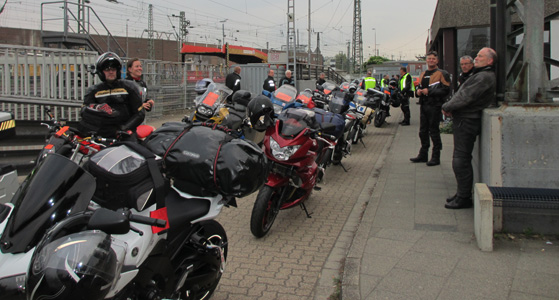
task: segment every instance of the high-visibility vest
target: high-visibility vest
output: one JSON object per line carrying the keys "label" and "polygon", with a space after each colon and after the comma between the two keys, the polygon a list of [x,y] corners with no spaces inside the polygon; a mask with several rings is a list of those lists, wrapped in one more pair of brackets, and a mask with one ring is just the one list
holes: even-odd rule
{"label": "high-visibility vest", "polygon": [[388,87],[388,80],[382,79],[381,80],[381,88],[385,88]]}
{"label": "high-visibility vest", "polygon": [[375,88],[376,86],[376,79],[373,77],[366,77],[365,79],[364,77],[365,86],[365,90],[369,89],[370,88]]}
{"label": "high-visibility vest", "polygon": [[[407,77],[411,76],[407,72],[400,80],[400,90],[403,91],[405,87]],[[415,91],[415,85],[413,84],[413,80],[411,80],[411,87],[410,91]]]}

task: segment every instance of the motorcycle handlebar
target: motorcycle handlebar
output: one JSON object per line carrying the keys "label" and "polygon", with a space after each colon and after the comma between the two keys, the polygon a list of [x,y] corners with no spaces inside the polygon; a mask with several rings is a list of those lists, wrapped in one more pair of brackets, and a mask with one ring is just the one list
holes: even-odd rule
{"label": "motorcycle handlebar", "polygon": [[167,224],[168,223],[164,220],[148,217],[130,214],[128,219],[132,222],[134,222],[147,225],[159,227],[164,228]]}

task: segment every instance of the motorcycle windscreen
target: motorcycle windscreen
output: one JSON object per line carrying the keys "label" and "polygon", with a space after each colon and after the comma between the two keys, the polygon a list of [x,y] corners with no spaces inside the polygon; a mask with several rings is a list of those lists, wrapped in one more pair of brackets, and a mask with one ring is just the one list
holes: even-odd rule
{"label": "motorcycle windscreen", "polygon": [[305,129],[308,128],[316,129],[320,127],[316,120],[314,111],[306,109],[289,108],[283,111],[278,117],[279,120],[281,120],[280,133],[282,136],[289,137],[295,137]]}
{"label": "motorcycle windscreen", "polygon": [[324,93],[325,95],[329,95],[336,87],[336,85],[332,83],[328,82],[326,82],[322,84],[322,85],[324,89]]}
{"label": "motorcycle windscreen", "polygon": [[339,114],[343,113],[348,107],[348,102],[347,104],[344,98],[346,93],[340,92],[335,92],[332,94],[332,98],[329,105],[330,111]]}
{"label": "motorcycle windscreen", "polygon": [[280,101],[284,107],[288,104],[295,101],[297,95],[297,91],[294,86],[288,85],[284,85],[280,87],[273,93],[273,98],[272,100]]}
{"label": "motorcycle windscreen", "polygon": [[78,165],[66,157],[56,154],[50,154],[35,168],[22,184],[14,196],[12,201],[15,205],[14,211],[9,220],[0,240],[0,250],[4,253],[15,253],[26,252],[34,247],[50,227],[69,215],[85,211],[95,190],[95,178]]}

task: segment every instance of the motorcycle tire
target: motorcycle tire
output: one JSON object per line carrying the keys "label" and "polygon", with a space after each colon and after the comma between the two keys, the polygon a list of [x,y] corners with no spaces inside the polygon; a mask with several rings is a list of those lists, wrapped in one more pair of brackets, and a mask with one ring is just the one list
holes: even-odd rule
{"label": "motorcycle tire", "polygon": [[178,277],[179,282],[185,280],[183,286],[179,289],[178,294],[172,295],[170,299],[191,299],[196,300],[207,299],[211,297],[217,287],[222,275],[227,258],[228,248],[228,241],[226,233],[224,229],[220,223],[214,220],[207,220],[200,223],[200,229],[197,233],[203,236],[210,246],[216,246],[221,249],[221,255],[219,255],[217,247],[205,253],[201,252],[195,249],[187,249],[190,251],[184,251],[185,256],[176,272]]}
{"label": "motorcycle tire", "polygon": [[386,113],[383,111],[375,115],[374,122],[374,126],[378,128],[382,126],[384,124],[386,117]]}
{"label": "motorcycle tire", "polygon": [[265,184],[260,190],[256,198],[253,208],[251,216],[250,228],[253,235],[258,238],[265,236],[269,231],[276,217],[279,212],[279,208],[276,202],[280,201],[281,192],[282,188],[277,188],[275,189]]}

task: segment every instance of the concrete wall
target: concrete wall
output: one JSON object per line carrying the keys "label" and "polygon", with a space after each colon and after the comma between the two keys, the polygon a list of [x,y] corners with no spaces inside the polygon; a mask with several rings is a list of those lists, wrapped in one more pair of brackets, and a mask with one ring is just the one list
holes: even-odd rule
{"label": "concrete wall", "polygon": [[533,106],[503,106],[499,108],[486,109],[483,116],[482,127],[482,132],[476,148],[474,162],[477,177],[476,182],[482,182],[492,186],[516,187],[559,188],[559,125],[559,105]]}

